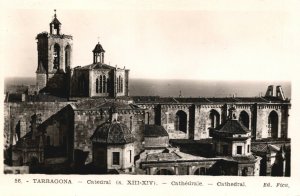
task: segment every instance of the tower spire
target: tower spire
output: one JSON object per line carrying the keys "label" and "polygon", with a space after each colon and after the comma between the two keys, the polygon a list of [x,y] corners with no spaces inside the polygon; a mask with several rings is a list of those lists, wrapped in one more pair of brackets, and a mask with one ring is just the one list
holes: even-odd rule
{"label": "tower spire", "polygon": [[61,24],[57,18],[56,11],[56,9],[54,9],[54,17],[51,23],[50,24],[50,34],[55,34],[59,35],[61,31]]}
{"label": "tower spire", "polygon": [[104,63],[104,55],[105,51],[102,47],[99,41],[99,37],[96,38],[98,38],[98,42],[95,47],[93,51],[93,63]]}

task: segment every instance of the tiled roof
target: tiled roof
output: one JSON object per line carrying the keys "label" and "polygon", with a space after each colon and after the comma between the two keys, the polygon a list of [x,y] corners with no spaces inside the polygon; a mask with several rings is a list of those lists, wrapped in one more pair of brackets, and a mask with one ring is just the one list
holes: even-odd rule
{"label": "tiled roof", "polygon": [[218,132],[223,132],[235,134],[245,134],[251,131],[240,122],[237,120],[230,120],[232,119],[225,121],[225,122],[214,129]]}
{"label": "tiled roof", "polygon": [[155,125],[145,125],[144,137],[155,137],[168,136],[168,134],[166,130],[165,130],[163,126]]}
{"label": "tiled roof", "polygon": [[30,102],[56,102],[54,101],[61,102],[68,102],[68,98],[55,96],[53,95],[48,94],[44,94],[40,93],[42,94],[32,95],[28,95],[27,97],[27,101]]}
{"label": "tiled roof", "polygon": [[272,97],[268,96],[263,98],[265,99],[265,100],[273,102],[281,102],[284,100],[281,100],[281,99],[277,97]]}
{"label": "tiled roof", "polygon": [[149,96],[132,96],[133,100],[137,103],[191,103],[195,104],[224,103],[237,103],[241,102],[252,103],[270,103],[270,102],[274,103],[278,103],[289,102],[288,100],[282,100],[276,97],[207,97],[209,98],[201,97],[169,97]]}
{"label": "tiled roof", "polygon": [[181,97],[179,98],[173,98],[176,100],[180,103],[195,103],[199,102],[204,103],[209,103],[210,101],[206,98],[195,98],[197,97],[185,98]]}
{"label": "tiled roof", "polygon": [[219,97],[221,98],[217,97],[212,97],[214,98],[206,98],[211,102],[236,102],[237,100],[231,97]]}
{"label": "tiled roof", "polygon": [[61,24],[59,20],[55,17],[54,18],[51,23],[52,24]]}
{"label": "tiled roof", "polygon": [[125,100],[120,100],[100,98],[91,98],[89,99],[83,99],[79,100],[75,103],[72,104],[73,108],[76,109],[80,110],[91,109],[107,109],[107,110],[113,107],[117,110],[143,110],[143,109],[136,105],[131,103],[129,103]]}
{"label": "tiled roof", "polygon": [[112,108],[112,107],[117,110],[122,110],[126,109],[130,110],[135,109],[142,109],[137,106],[138,105],[131,104],[124,102],[111,101],[107,101],[105,102],[96,108],[100,108],[107,109]]}
{"label": "tiled roof", "polygon": [[252,161],[253,161],[257,159],[257,157],[253,155],[248,155],[250,156],[242,156],[232,157],[233,160],[240,162],[247,161],[245,162]]}
{"label": "tiled roof", "polygon": [[98,53],[105,52],[105,51],[100,43],[98,41],[98,43],[95,47],[93,51],[94,53]]}
{"label": "tiled roof", "polygon": [[177,103],[179,102],[174,99],[175,98],[170,97],[166,97],[152,96],[133,96],[132,99],[137,103]]}
{"label": "tiled roof", "polygon": [[271,144],[265,143],[259,143],[257,144],[252,144],[251,149],[254,152],[268,153],[269,152],[276,152],[280,151],[280,145]]}
{"label": "tiled roof", "polygon": [[147,161],[175,161],[179,159],[180,159],[182,158],[175,153],[173,152],[169,153],[155,153],[147,155],[146,160]]}
{"label": "tiled roof", "polygon": [[107,69],[112,70],[110,69],[115,69],[115,67],[105,64],[99,62],[99,63],[92,64],[81,67],[76,67],[73,69],[90,69],[88,70],[93,69]]}
{"label": "tiled roof", "polygon": [[97,127],[97,128],[91,138],[92,141],[97,143],[108,144],[122,144],[131,143],[134,141],[131,132],[125,124],[119,122],[115,122],[109,123],[111,122],[106,122]]}

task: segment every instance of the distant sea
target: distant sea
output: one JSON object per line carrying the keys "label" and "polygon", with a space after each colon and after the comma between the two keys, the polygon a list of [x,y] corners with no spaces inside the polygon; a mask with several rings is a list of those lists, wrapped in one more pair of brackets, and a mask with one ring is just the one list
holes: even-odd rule
{"label": "distant sea", "polygon": [[[177,97],[181,94],[182,97],[226,97],[233,96],[233,94],[238,97],[251,97],[260,96],[260,94],[265,95],[268,85],[274,85],[275,89],[277,85],[281,85],[283,89],[284,93],[286,97],[291,98],[291,82],[287,81],[229,81],[207,80],[185,80],[163,79],[141,79],[131,78],[129,81],[129,90],[131,96],[148,96]],[[35,78],[27,77],[16,77],[14,78],[5,78],[5,89],[12,85],[35,85]]]}

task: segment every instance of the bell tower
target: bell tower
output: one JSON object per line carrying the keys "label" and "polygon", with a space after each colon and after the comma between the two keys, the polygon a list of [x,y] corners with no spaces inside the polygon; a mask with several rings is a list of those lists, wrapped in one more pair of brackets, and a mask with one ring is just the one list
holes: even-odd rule
{"label": "bell tower", "polygon": [[94,65],[95,63],[99,63],[103,64],[104,62],[104,55],[105,51],[99,41],[98,40],[98,44],[97,44],[92,52],[93,52],[93,61]]}
{"label": "bell tower", "polygon": [[54,34],[58,35],[60,34],[61,24],[57,18],[56,12],[56,8],[54,11],[55,12],[54,14],[54,18],[50,24],[50,34]]}
{"label": "bell tower", "polygon": [[36,38],[37,39],[38,61],[38,65],[36,73],[36,82],[38,93],[40,91],[59,95],[68,91],[67,86],[67,71],[70,70],[72,62],[72,57],[73,39],[71,35],[62,34],[61,23],[58,19],[56,12],[54,9],[54,15],[52,20],[49,25],[50,27],[50,32],[43,32],[38,34]]}

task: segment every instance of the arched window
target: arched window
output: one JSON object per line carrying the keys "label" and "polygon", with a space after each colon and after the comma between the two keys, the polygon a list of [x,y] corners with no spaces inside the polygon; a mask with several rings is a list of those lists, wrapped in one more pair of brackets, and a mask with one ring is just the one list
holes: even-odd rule
{"label": "arched window", "polygon": [[187,131],[187,115],[184,111],[180,110],[176,113],[175,122],[175,129],[186,133]]}
{"label": "arched window", "polygon": [[103,79],[101,74],[100,79],[99,88],[100,88],[99,92],[102,93],[103,93],[103,87],[102,89],[103,85],[102,87]]}
{"label": "arched window", "polygon": [[132,131],[133,123],[133,118],[134,117],[130,116],[130,131]]}
{"label": "arched window", "polygon": [[121,89],[120,88],[121,79],[119,75],[118,80],[118,91],[119,93]]}
{"label": "arched window", "polygon": [[65,67],[70,67],[70,63],[71,49],[70,45],[67,45],[65,48]]}
{"label": "arched window", "polygon": [[215,110],[211,110],[210,113],[209,117],[210,121],[210,127],[215,128],[220,124],[220,114]]}
{"label": "arched window", "polygon": [[242,111],[239,116],[239,120],[243,125],[249,129],[249,116],[247,112],[243,111]]}
{"label": "arched window", "polygon": [[119,78],[119,91],[117,92],[122,92],[121,85],[122,79],[120,75]]}
{"label": "arched window", "polygon": [[54,49],[53,58],[54,56],[53,63],[53,69],[59,69],[60,67],[60,47],[57,43],[54,45]]}
{"label": "arched window", "polygon": [[268,119],[268,137],[277,138],[278,136],[278,115],[275,111],[271,111],[273,112],[270,112]]}
{"label": "arched window", "polygon": [[99,83],[98,77],[96,80],[96,93],[98,93]]}
{"label": "arched window", "polygon": [[119,91],[119,78],[117,76],[117,80],[116,84],[117,82],[116,89],[117,94]]}
{"label": "arched window", "polygon": [[109,94],[110,90],[110,81],[108,77],[107,79],[107,91]]}
{"label": "arched window", "polygon": [[108,92],[106,90],[106,76],[104,74],[103,79],[103,93],[104,93]]}
{"label": "arched window", "polygon": [[122,89],[119,91],[123,92],[123,78],[121,77],[120,85],[120,89]]}

